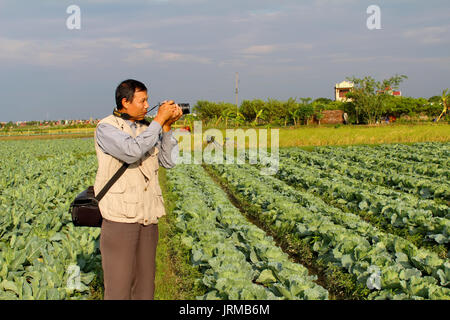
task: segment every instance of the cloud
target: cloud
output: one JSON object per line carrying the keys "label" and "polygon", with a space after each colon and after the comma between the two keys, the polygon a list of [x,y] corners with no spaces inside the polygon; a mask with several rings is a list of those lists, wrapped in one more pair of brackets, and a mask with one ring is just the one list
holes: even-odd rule
{"label": "cloud", "polygon": [[355,4],[360,2],[360,0],[314,0],[313,3],[317,6],[334,6],[338,5],[340,6],[344,5]]}
{"label": "cloud", "polygon": [[361,63],[367,65],[371,64],[376,65],[390,64],[393,63],[398,66],[402,65],[427,66],[436,66],[441,68],[450,69],[450,57],[422,57],[406,56],[376,55],[378,56],[359,55],[347,53],[330,53],[332,54],[318,55],[308,58],[311,60],[318,60],[327,63],[339,65],[340,64],[352,64]]}
{"label": "cloud", "polygon": [[124,63],[134,65],[140,61],[148,59],[151,62],[187,62],[207,64],[211,63],[211,59],[195,55],[154,49],[154,44],[147,42],[135,42],[116,37],[105,37],[107,38],[69,40],[55,41],[21,40],[5,38],[0,38],[0,60],[8,64],[13,63],[19,63],[27,65],[61,67],[63,68],[84,63],[95,64],[108,63],[110,59],[122,61]]}
{"label": "cloud", "polygon": [[297,50],[308,50],[312,49],[315,45],[308,43],[286,43],[282,44],[277,44],[269,45],[270,44],[263,45],[254,45],[243,49],[238,52],[245,55],[251,55],[255,56],[266,55],[277,52],[289,52],[291,53]]}
{"label": "cloud", "polygon": [[275,51],[277,47],[274,45],[254,45],[256,46],[251,46],[246,48],[242,50],[242,53],[247,54],[255,55],[264,54],[270,53]]}
{"label": "cloud", "polygon": [[402,36],[408,39],[412,39],[422,44],[428,45],[446,43],[450,42],[449,33],[450,35],[450,26],[433,26],[429,27],[414,28],[407,31],[403,32]]}
{"label": "cloud", "polygon": [[45,66],[65,66],[69,63],[89,58],[89,54],[86,52],[71,50],[71,45],[66,42],[45,42],[34,40],[21,40],[5,38],[0,38],[0,60],[6,64],[17,63],[28,65]]}
{"label": "cloud", "polygon": [[158,50],[149,48],[144,48],[142,49],[133,51],[128,53],[126,57],[122,60],[126,63],[133,65],[139,64],[146,61],[151,62],[185,62],[205,64],[212,64],[212,59],[205,57],[182,53],[163,51]]}

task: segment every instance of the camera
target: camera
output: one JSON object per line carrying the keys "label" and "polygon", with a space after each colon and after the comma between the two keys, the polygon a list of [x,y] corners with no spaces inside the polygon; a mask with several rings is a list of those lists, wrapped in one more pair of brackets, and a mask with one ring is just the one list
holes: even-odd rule
{"label": "camera", "polygon": [[[190,114],[190,104],[188,103],[178,103],[178,105],[182,110],[183,115],[188,114]],[[158,108],[160,107],[161,103],[159,103],[152,108],[147,111],[147,113],[151,112],[153,109]]]}
{"label": "camera", "polygon": [[190,104],[188,103],[178,103],[178,106],[182,109],[183,115],[188,114],[190,114]]}

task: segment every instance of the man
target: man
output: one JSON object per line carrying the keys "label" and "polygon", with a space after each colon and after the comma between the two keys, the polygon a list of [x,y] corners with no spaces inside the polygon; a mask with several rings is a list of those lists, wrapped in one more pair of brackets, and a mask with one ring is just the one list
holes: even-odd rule
{"label": "man", "polygon": [[130,164],[123,174],[113,185],[98,204],[103,218],[100,239],[100,247],[104,277],[104,299],[154,299],[155,258],[158,236],[158,219],[165,214],[164,203],[158,180],[158,171],[159,165],[169,169],[175,166],[174,159],[178,151],[177,141],[172,136],[171,125],[182,116],[182,109],[172,101],[165,101],[159,108],[157,114],[151,124],[144,120],[148,106],[147,89],[143,83],[131,79],[121,82],[116,90],[116,109],[113,114],[103,119],[98,123],[95,133],[95,146],[98,162],[98,169],[94,186],[96,195],[125,162]]}

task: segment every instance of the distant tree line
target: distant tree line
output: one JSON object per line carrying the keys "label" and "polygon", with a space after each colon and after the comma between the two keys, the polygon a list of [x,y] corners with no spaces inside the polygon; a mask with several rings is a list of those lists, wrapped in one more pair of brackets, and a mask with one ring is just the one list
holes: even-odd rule
{"label": "distant tree line", "polygon": [[16,130],[27,130],[31,128],[54,127],[55,129],[62,128],[91,128],[96,126],[98,121],[97,119],[93,121],[87,120],[67,120],[69,123],[65,124],[65,120],[57,120],[35,121],[37,120],[31,121],[24,121],[19,123],[11,121],[4,123],[0,123],[0,129],[6,131],[13,129]]}
{"label": "distant tree line", "polygon": [[322,110],[342,110],[348,114],[349,124],[372,124],[392,116],[398,118],[405,115],[415,119],[421,114],[431,118],[438,117],[442,110],[441,96],[434,96],[429,99],[395,96],[384,94],[381,102],[376,102],[367,106],[361,106],[358,101],[346,102],[336,101],[326,98],[320,98],[313,100],[309,98],[290,98],[286,101],[271,99],[266,101],[259,99],[243,100],[238,109],[235,104],[224,102],[214,102],[203,100],[197,101],[193,110],[198,118],[208,125],[240,126],[245,125],[255,126],[259,125],[292,126],[305,125],[314,122],[319,123],[323,117]]}
{"label": "distant tree line", "polygon": [[313,100],[309,98],[289,98],[286,102],[268,98],[267,102],[260,99],[242,101],[239,107],[231,103],[201,100],[196,103],[194,110],[198,118],[210,125],[216,126],[220,124],[239,126],[240,125],[260,125],[293,126],[308,124],[312,121],[319,123],[323,117],[323,110],[341,110],[347,113],[349,123],[356,124],[371,124],[380,122],[391,117],[407,116],[416,119],[420,116],[437,119],[447,115],[446,109],[449,99],[448,90],[444,90],[442,96],[433,96],[428,99],[397,96],[392,94],[407,76],[403,75],[396,75],[390,78],[378,81],[369,76],[362,78],[346,77],[355,86],[346,94],[347,102],[336,101],[326,98],[320,98]]}

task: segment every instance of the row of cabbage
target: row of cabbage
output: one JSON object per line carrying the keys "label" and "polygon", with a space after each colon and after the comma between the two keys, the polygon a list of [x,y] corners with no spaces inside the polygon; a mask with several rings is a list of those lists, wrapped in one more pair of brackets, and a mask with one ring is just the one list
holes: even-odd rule
{"label": "row of cabbage", "polygon": [[75,228],[71,222],[68,207],[73,198],[93,181],[96,167],[96,158],[93,152],[92,140],[72,140],[36,141],[0,141],[0,164],[3,169],[0,175],[0,299],[87,299],[91,295],[89,284],[98,275],[93,271],[101,268],[101,258],[99,254],[98,241],[100,230],[92,228]]}
{"label": "row of cabbage", "polygon": [[410,234],[421,234],[425,237],[425,241],[431,239],[440,244],[448,243],[450,239],[450,208],[444,204],[439,204],[431,200],[422,200],[413,195],[403,193],[380,186],[365,184],[361,184],[358,180],[344,176],[339,171],[331,169],[325,170],[314,164],[308,163],[308,156],[306,151],[293,149],[282,151],[279,168],[276,174],[278,178],[290,184],[304,189],[316,194],[335,200],[337,204],[346,207],[353,212],[362,211],[377,215],[387,224],[391,224],[395,227],[407,228]]}
{"label": "row of cabbage", "polygon": [[[420,162],[407,160],[404,159],[400,161],[399,160],[387,159],[381,155],[383,154],[368,147],[364,148],[358,147],[347,147],[343,148],[327,147],[315,148],[315,152],[332,158],[341,160],[345,162],[351,162],[366,169],[379,171],[385,174],[400,173],[424,180],[430,180],[436,182],[441,182],[449,186],[448,181],[450,177],[450,169],[435,163]],[[415,152],[420,154],[420,151]]]}
{"label": "row of cabbage", "polygon": [[287,255],[278,248],[272,238],[266,235],[263,231],[247,221],[238,209],[231,204],[226,195],[211,179],[199,165],[179,165],[167,173],[170,182],[169,187],[172,193],[177,197],[176,206],[173,213],[176,217],[176,227],[180,240],[190,252],[193,265],[198,267],[203,275],[202,282],[206,288],[206,294],[197,299],[328,299],[328,291],[315,283],[316,277],[308,275],[308,271],[304,266],[290,261]]}
{"label": "row of cabbage", "polygon": [[271,176],[261,175],[258,168],[245,164],[243,165],[213,165],[213,168],[249,202],[260,208],[261,212],[259,219],[281,235],[291,235],[300,239],[307,239],[311,241],[313,251],[317,253],[317,258],[337,265],[356,277],[357,281],[366,285],[372,292],[368,297],[374,299],[450,299],[450,261],[439,258],[437,254],[418,248],[408,241],[397,236],[383,232],[365,221],[355,214],[344,212],[325,203],[319,198],[310,193],[302,192]]}
{"label": "row of cabbage", "polygon": [[[407,193],[417,195],[424,199],[440,199],[444,201],[450,200],[450,184],[446,181],[436,181],[431,178],[427,179],[420,178],[407,174],[398,173],[394,170],[388,170],[381,167],[367,169],[361,166],[359,162],[357,166],[354,161],[349,161],[333,155],[331,151],[325,155],[325,151],[320,151],[328,149],[316,148],[314,152],[308,152],[298,149],[292,151],[291,156],[297,160],[302,162],[316,165],[325,170],[336,170],[342,174],[365,183],[385,186],[391,188]],[[336,153],[341,151],[335,151]]]}
{"label": "row of cabbage", "polygon": [[[399,144],[386,144],[373,146],[373,150],[380,153],[381,156],[389,159],[404,160],[408,160],[422,163],[423,164],[430,164],[434,163],[439,165],[443,168],[448,168],[450,164],[450,143],[426,142],[428,143],[416,143],[411,145]],[[361,147],[365,150],[367,148]]]}

